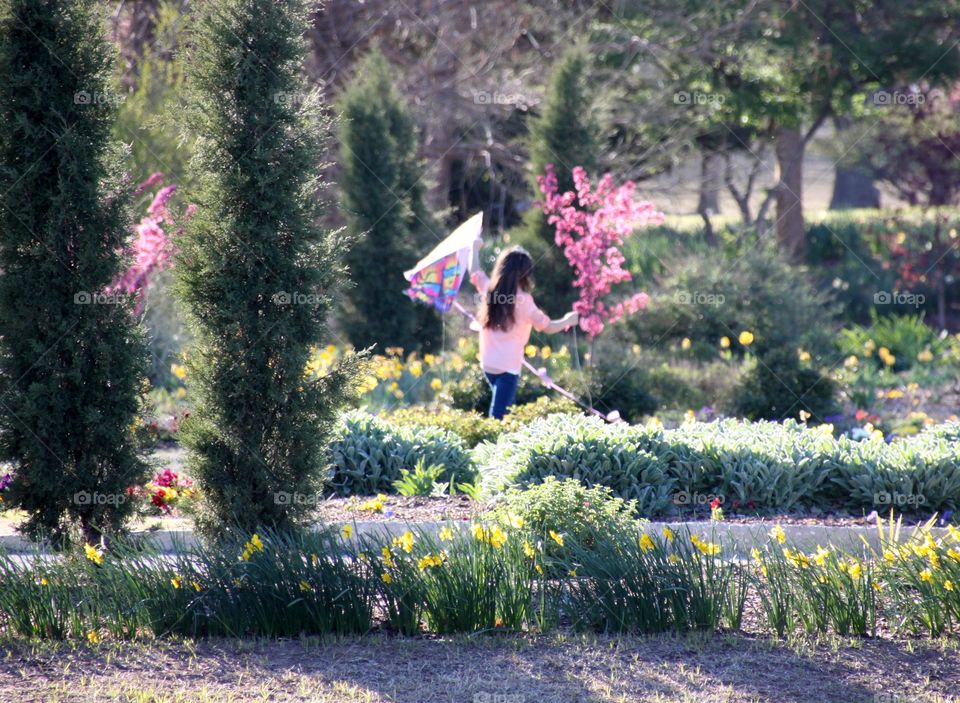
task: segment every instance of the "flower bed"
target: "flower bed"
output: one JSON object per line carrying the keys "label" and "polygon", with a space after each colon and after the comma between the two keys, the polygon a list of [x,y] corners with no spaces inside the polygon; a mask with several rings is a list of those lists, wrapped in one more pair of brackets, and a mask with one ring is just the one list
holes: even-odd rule
{"label": "flower bed", "polygon": [[749,609],[754,629],[779,636],[797,633],[871,636],[884,634],[937,636],[956,633],[960,615],[960,529],[936,537],[925,527],[904,538],[896,524],[881,525],[879,549],[847,551],[828,545],[805,552],[793,547],[784,530],[776,526],[754,547],[751,560],[730,559],[723,542],[678,529],[574,532],[541,531],[517,514],[507,514],[471,523],[467,531],[448,524],[435,531],[413,529],[394,535],[353,535],[353,528],[295,535],[266,532],[237,538],[214,548],[197,546],[163,555],[115,544],[109,551],[92,545],[58,559],[0,557],[0,626],[7,635],[59,639],[132,639],[147,636],[288,636],[381,630],[414,633],[547,630],[556,627],[629,633],[740,630]]}

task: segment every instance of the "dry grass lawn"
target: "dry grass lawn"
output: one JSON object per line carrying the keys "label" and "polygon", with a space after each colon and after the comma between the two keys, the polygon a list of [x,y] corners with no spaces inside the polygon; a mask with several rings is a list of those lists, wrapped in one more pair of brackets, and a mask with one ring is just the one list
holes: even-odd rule
{"label": "dry grass lawn", "polygon": [[465,637],[438,639],[395,639],[376,637],[337,640],[168,642],[87,646],[9,643],[0,646],[0,701],[23,703],[99,702],[150,703],[308,703],[369,703],[387,701],[402,703],[600,703],[626,701],[710,703],[730,702],[827,703],[927,703],[960,700],[960,660],[957,642],[827,640],[786,644],[741,635],[637,638],[609,638],[566,634],[537,637]]}

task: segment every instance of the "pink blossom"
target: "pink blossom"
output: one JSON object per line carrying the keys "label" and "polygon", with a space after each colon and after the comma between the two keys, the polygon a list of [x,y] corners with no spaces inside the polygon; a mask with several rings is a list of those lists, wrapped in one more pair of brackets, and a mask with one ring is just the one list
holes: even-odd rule
{"label": "pink blossom", "polygon": [[[106,292],[119,292],[135,295],[137,299],[136,310],[137,315],[142,311],[142,298],[152,276],[172,265],[174,248],[172,239],[164,229],[163,224],[171,219],[168,205],[177,188],[175,183],[162,188],[157,192],[147,210],[147,214],[134,228],[134,236],[128,247],[127,252],[133,260],[131,266],[114,280]],[[153,174],[135,189],[135,194],[141,194],[151,188],[162,184],[164,177],[162,173],[158,172]],[[192,204],[186,211],[183,218],[188,219],[197,210]]]}
{"label": "pink blossom", "polygon": [[538,178],[539,187],[545,197],[541,204],[550,224],[556,227],[555,240],[575,272],[573,286],[580,291],[579,299],[574,303],[574,310],[580,313],[580,327],[592,338],[600,334],[605,326],[645,308],[649,299],[645,293],[638,293],[620,302],[606,304],[604,299],[611,294],[614,285],[631,281],[633,276],[623,266],[625,259],[620,248],[626,238],[632,235],[637,228],[662,222],[663,214],[655,210],[652,203],[634,200],[635,185],[631,180],[616,188],[610,174],[603,175],[594,190],[585,169],[575,167],[572,172],[575,190],[560,194],[553,165],[548,165],[544,176]]}

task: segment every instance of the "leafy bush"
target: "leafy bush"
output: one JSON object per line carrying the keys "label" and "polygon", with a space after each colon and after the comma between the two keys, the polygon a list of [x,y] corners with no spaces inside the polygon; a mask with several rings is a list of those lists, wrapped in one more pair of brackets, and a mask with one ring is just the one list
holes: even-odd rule
{"label": "leafy bush", "polygon": [[716,250],[681,260],[651,294],[651,302],[644,314],[625,322],[633,338],[639,340],[656,340],[661,344],[674,344],[685,338],[691,340],[691,355],[705,359],[716,358],[720,339],[726,337],[732,340],[730,351],[737,355],[747,350],[736,341],[741,331],[751,331],[754,337],[750,350],[756,356],[774,350],[803,348],[818,358],[832,350],[830,325],[836,309],[827,294],[818,291],[812,286],[804,269],[788,265],[774,252],[759,247],[734,258]]}
{"label": "leafy bush", "polygon": [[[839,331],[837,345],[842,354],[856,356],[860,359],[868,358],[881,367],[890,366],[895,371],[905,370],[913,366],[924,351],[937,356],[949,348],[949,340],[925,324],[923,315],[879,316],[873,312],[870,326],[857,326]],[[888,364],[877,352],[882,348],[886,348],[894,358],[893,364]]]}
{"label": "leafy bush", "polygon": [[434,409],[418,406],[400,408],[388,413],[381,413],[380,417],[393,424],[406,427],[430,427],[441,428],[458,436],[467,447],[472,447],[484,441],[494,440],[502,430],[500,421],[472,411],[452,409]]}
{"label": "leafy bush", "polygon": [[660,352],[636,349],[630,354],[623,354],[623,340],[617,349],[607,344],[596,355],[596,365],[593,370],[599,386],[592,399],[595,406],[607,412],[617,409],[622,418],[630,422],[638,422],[645,416],[668,410],[698,409],[715,404],[718,398],[728,397],[742,372],[743,365],[717,360],[707,363],[668,357]]}
{"label": "leafy bush", "polygon": [[474,454],[481,471],[483,490],[488,493],[519,484],[541,483],[549,477],[574,478],[589,486],[608,486],[619,497],[635,501],[640,515],[658,514],[670,504],[673,481],[665,475],[656,456],[638,446],[632,437],[636,430],[627,425],[606,425],[595,417],[552,416],[535,422],[517,432],[502,435],[496,443],[485,443],[476,448]]}
{"label": "leafy bush", "polygon": [[421,460],[427,465],[442,465],[446,468],[437,480],[447,483],[470,483],[475,479],[475,473],[469,453],[458,436],[441,428],[395,425],[361,411],[352,411],[341,416],[329,449],[331,465],[327,484],[329,489],[339,495],[368,495],[391,492],[394,488],[393,483],[401,478],[401,469],[411,469]]}
{"label": "leafy bush", "polygon": [[520,517],[527,529],[549,546],[550,542],[549,535],[551,531],[559,535],[571,535],[580,542],[586,544],[595,533],[613,533],[636,534],[641,524],[636,517],[636,502],[623,500],[615,495],[609,487],[597,485],[589,487],[578,481],[547,476],[542,483],[508,489],[503,495],[498,497],[494,506],[489,512],[489,517],[495,522],[508,523],[511,515]]}
{"label": "leafy bush", "polygon": [[380,417],[394,424],[410,427],[435,427],[444,429],[460,437],[464,445],[471,448],[485,441],[494,441],[503,432],[515,431],[535,420],[553,414],[579,414],[580,410],[576,404],[566,398],[542,396],[535,401],[514,406],[505,418],[499,421],[474,411],[451,409],[435,409],[415,406],[400,408],[388,413],[381,413]]}
{"label": "leafy bush", "polygon": [[835,398],[837,391],[836,383],[818,370],[802,362],[795,350],[781,349],[759,356],[731,390],[729,399],[724,403],[731,414],[752,420],[782,420],[799,417],[801,411],[807,412],[818,421],[835,412],[837,405]]}

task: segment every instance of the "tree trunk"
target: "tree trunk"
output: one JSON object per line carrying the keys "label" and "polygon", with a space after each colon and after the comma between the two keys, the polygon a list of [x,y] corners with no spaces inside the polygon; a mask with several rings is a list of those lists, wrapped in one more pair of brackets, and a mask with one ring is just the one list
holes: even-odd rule
{"label": "tree trunk", "polygon": [[[861,164],[838,164],[835,170],[835,181],[830,205],[830,209],[873,208],[880,208],[880,193],[875,184],[875,179],[870,169]],[[849,128],[851,124],[851,119],[844,117],[838,117],[833,120],[838,134]]]}
{"label": "tree trunk", "polygon": [[776,155],[778,170],[778,182],[775,188],[776,196],[776,232],[780,250],[787,260],[796,264],[803,263],[805,256],[805,230],[802,206],[802,185],[804,146],[803,138],[798,128],[781,126],[776,129]]}
{"label": "tree trunk", "polygon": [[700,213],[717,214],[719,210],[719,194],[721,183],[722,169],[722,155],[715,151],[702,150],[699,198],[696,212]]}

